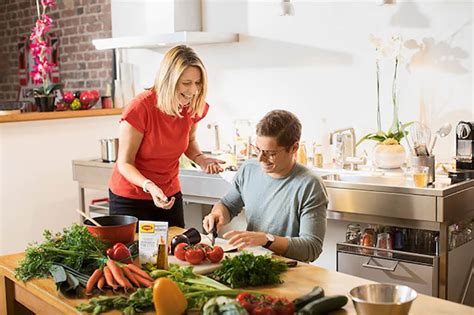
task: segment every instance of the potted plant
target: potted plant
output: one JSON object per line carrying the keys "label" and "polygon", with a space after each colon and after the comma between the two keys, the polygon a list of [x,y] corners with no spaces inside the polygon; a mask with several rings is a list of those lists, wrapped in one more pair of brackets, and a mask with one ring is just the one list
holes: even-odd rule
{"label": "potted plant", "polygon": [[35,101],[41,111],[53,111],[55,98],[54,91],[61,88],[61,84],[50,84],[48,75],[52,70],[54,64],[48,60],[48,55],[51,50],[51,48],[46,36],[49,31],[52,24],[52,20],[46,13],[47,9],[55,5],[55,0],[36,0],[36,5],[38,17],[31,33],[30,38],[30,50],[35,64],[30,74],[34,84],[40,86],[33,89],[34,93]]}
{"label": "potted plant", "polygon": [[[356,146],[367,139],[377,141],[374,151],[374,160],[377,167],[382,168],[399,168],[405,161],[405,148],[399,143],[408,133],[405,129],[414,122],[403,124],[399,121],[398,115],[397,82],[398,69],[400,61],[400,50],[402,41],[399,36],[392,36],[387,45],[383,45],[382,40],[371,35],[369,40],[375,45],[376,55],[376,81],[377,103],[377,132],[367,134],[359,140]],[[383,131],[381,126],[380,105],[380,60],[383,58],[394,58],[394,68],[392,85],[391,90],[391,102],[393,110],[393,117],[391,126],[387,132]]]}

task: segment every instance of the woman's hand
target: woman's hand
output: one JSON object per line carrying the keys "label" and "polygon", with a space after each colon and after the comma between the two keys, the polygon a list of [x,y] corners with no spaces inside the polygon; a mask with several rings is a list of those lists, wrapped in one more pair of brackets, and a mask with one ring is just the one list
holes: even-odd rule
{"label": "woman's hand", "polygon": [[264,232],[241,231],[237,231],[233,230],[226,233],[222,236],[226,239],[228,239],[228,243],[231,245],[236,246],[240,249],[246,248],[247,247],[262,246],[266,244],[268,240]]}
{"label": "woman's hand", "polygon": [[198,164],[204,172],[211,174],[215,174],[219,173],[223,171],[223,168],[219,165],[221,164],[225,164],[226,162],[222,160],[216,159],[203,154],[195,158],[194,162]]}
{"label": "woman's hand", "polygon": [[173,197],[169,200],[163,192],[157,185],[153,183],[148,183],[147,188],[153,199],[154,203],[157,207],[165,209],[169,209],[173,206],[175,201],[175,197]]}

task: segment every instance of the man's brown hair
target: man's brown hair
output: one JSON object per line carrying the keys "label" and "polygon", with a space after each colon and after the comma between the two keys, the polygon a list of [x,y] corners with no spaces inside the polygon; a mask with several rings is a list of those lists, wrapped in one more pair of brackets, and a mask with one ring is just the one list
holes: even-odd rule
{"label": "man's brown hair", "polygon": [[256,130],[257,136],[273,137],[277,139],[277,144],[284,147],[288,150],[292,145],[300,140],[302,127],[298,118],[291,112],[284,110],[272,110],[261,119],[257,125]]}

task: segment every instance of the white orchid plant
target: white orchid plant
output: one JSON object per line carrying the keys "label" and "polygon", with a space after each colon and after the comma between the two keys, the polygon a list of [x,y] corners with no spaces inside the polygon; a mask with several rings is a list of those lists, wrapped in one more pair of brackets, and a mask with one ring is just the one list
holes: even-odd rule
{"label": "white orchid plant", "polygon": [[[412,122],[405,124],[401,124],[398,117],[397,82],[398,68],[401,61],[401,54],[402,38],[399,36],[391,36],[389,40],[385,43],[382,39],[370,34],[369,39],[375,49],[376,73],[377,112],[377,132],[367,134],[358,141],[357,146],[366,139],[373,140],[387,144],[400,144],[401,139],[408,134],[405,130]],[[380,89],[380,61],[383,59],[394,59],[394,69],[391,94],[391,101],[393,109],[393,118],[391,126],[386,133],[382,129],[381,122]]]}

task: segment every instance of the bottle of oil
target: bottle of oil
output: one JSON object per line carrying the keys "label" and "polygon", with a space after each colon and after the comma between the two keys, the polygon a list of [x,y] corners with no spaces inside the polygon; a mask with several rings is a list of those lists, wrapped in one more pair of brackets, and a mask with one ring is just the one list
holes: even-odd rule
{"label": "bottle of oil", "polygon": [[297,153],[297,162],[303,165],[307,165],[307,161],[306,146],[305,142],[303,141],[304,142],[300,142],[299,147]]}
{"label": "bottle of oil", "polygon": [[324,160],[323,159],[322,146],[323,145],[314,143],[313,148],[313,166],[319,168],[323,168],[323,164]]}
{"label": "bottle of oil", "polygon": [[163,236],[160,236],[160,239],[158,243],[157,256],[157,262],[156,264],[158,269],[168,270],[168,251],[166,247],[166,243],[164,240]]}

